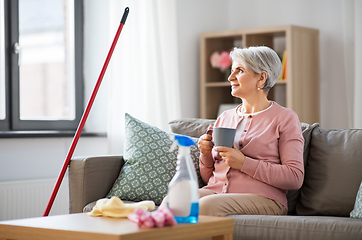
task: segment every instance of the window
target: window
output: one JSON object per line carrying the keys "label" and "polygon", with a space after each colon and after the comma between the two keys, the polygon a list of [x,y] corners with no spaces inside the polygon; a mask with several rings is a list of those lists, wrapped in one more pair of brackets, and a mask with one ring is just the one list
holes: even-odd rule
{"label": "window", "polygon": [[81,0],[0,0],[0,46],[1,50],[0,57],[0,130],[5,131],[34,130],[75,130],[77,126],[83,110],[82,77],[82,29],[83,13]]}

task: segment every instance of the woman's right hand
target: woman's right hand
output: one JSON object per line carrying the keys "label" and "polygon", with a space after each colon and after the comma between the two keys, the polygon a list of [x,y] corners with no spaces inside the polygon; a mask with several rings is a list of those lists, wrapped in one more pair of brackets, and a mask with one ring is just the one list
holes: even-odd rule
{"label": "woman's right hand", "polygon": [[[199,138],[198,147],[203,155],[211,155],[212,153],[212,149],[214,146],[213,142],[212,141],[212,131],[207,132],[209,133],[204,134]],[[211,126],[207,129],[212,129],[212,126]]]}

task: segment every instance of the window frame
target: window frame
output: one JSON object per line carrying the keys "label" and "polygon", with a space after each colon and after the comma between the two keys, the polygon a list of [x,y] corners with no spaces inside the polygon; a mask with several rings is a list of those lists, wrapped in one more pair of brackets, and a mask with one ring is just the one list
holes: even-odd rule
{"label": "window frame", "polygon": [[44,130],[61,131],[72,131],[76,129],[83,113],[83,29],[83,0],[74,0],[74,46],[75,48],[74,52],[75,56],[74,62],[75,78],[75,119],[71,120],[24,120],[20,119],[20,109],[19,74],[18,59],[19,55],[13,52],[13,47],[15,43],[19,42],[19,24],[18,11],[19,5],[18,1],[10,0],[4,0],[5,19],[5,63],[6,113],[6,117],[4,120],[0,120],[0,131],[40,131]]}

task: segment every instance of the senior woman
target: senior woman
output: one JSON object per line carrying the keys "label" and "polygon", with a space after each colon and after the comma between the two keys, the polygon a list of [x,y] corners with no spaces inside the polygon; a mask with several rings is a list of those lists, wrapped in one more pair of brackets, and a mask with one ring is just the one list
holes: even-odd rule
{"label": "senior woman", "polygon": [[201,135],[198,145],[200,152],[200,170],[203,181],[208,184],[199,190],[200,198],[200,214],[204,215],[223,216],[234,214],[269,215],[287,215],[287,201],[286,194],[288,190],[301,188],[304,174],[303,159],[303,152],[304,140],[302,136],[299,120],[297,115],[293,110],[285,108],[267,98],[268,91],[272,88],[281,74],[282,68],[279,57],[271,48],[264,47],[235,48],[230,54],[232,62],[232,70],[228,80],[231,85],[231,95],[242,99],[242,104],[235,108],[222,113],[215,122],[215,127],[237,128],[233,147],[215,147],[212,142],[212,136],[208,134]]}

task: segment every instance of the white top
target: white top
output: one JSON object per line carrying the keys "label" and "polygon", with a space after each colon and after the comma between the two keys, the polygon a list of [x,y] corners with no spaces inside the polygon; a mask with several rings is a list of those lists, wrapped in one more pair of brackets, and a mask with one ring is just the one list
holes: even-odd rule
{"label": "white top", "polygon": [[245,128],[247,116],[255,115],[263,112],[269,109],[273,106],[273,102],[271,102],[270,106],[267,108],[263,110],[253,113],[247,114],[243,112],[242,107],[239,107],[237,110],[237,114],[240,116],[244,116],[244,117],[238,125],[236,129],[236,133],[235,136],[234,141],[237,146],[239,146],[239,142],[241,137],[241,135]]}

